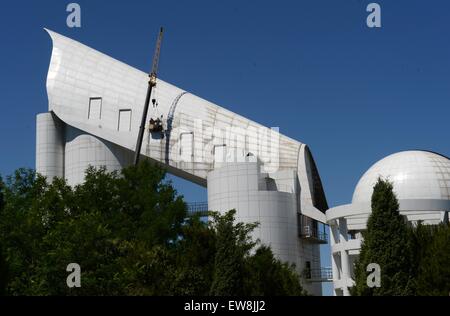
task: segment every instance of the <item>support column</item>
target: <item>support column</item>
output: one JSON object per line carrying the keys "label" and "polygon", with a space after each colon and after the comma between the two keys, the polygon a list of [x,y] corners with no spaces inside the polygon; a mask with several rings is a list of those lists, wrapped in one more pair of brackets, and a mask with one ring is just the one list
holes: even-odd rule
{"label": "support column", "polygon": [[343,288],[343,292],[344,296],[350,296],[350,293],[348,287],[350,277],[349,256],[347,250],[345,250],[345,245],[348,241],[348,237],[347,222],[345,218],[340,218],[339,221],[339,229],[340,235],[339,235],[341,246],[342,244],[341,257],[342,274],[341,278],[344,284]]}
{"label": "support column", "polygon": [[[333,246],[339,243],[339,233],[336,221],[333,221],[333,222],[329,224],[330,232],[330,247],[332,251],[333,247]],[[337,265],[335,256],[331,250],[331,259],[333,278],[333,284],[334,282],[333,289],[333,295],[336,296],[337,294],[335,288],[334,290],[334,285],[339,281],[340,277],[340,273],[339,269]]]}

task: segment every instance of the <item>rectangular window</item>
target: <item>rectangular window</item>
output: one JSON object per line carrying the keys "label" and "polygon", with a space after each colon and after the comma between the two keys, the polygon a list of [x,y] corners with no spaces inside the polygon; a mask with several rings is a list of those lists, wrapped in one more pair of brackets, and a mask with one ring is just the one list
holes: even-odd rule
{"label": "rectangular window", "polygon": [[225,162],[226,154],[226,145],[224,144],[222,145],[214,145],[214,163],[220,163],[218,164]]}
{"label": "rectangular window", "polygon": [[118,131],[131,131],[131,109],[122,109],[124,110],[119,110],[119,116],[118,127]]}
{"label": "rectangular window", "polygon": [[191,132],[183,132],[185,133],[181,133],[180,140],[180,159],[183,161],[188,162],[192,162],[193,148],[193,133]]}
{"label": "rectangular window", "polygon": [[94,97],[90,98],[88,115],[88,119],[101,119],[102,102],[102,98],[100,97]]}

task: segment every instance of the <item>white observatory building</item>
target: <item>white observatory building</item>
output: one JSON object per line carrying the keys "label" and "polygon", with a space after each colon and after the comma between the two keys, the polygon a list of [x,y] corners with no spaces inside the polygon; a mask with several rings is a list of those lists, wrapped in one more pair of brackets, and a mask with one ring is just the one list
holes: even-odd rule
{"label": "white observatory building", "polygon": [[[147,126],[140,154],[165,167],[171,173],[207,188],[209,209],[221,212],[236,209],[238,222],[260,222],[253,235],[263,243],[271,246],[274,253],[281,260],[296,264],[297,269],[303,276],[303,285],[310,294],[321,295],[321,282],[325,279],[320,272],[320,244],[326,243],[326,236],[320,229],[326,221],[325,212],[328,208],[318,171],[308,146],[203,99],[158,79],[152,94],[153,107],[149,111],[146,122],[150,122],[154,117],[161,118],[163,129],[156,132]],[[149,79],[147,74],[73,40],[48,30],[53,42],[53,49],[47,78],[48,112],[37,115],[36,170],[50,179],[57,177],[65,178],[71,186],[82,183],[87,166],[105,166],[110,172],[132,164]]]}
{"label": "white observatory building", "polygon": [[349,296],[349,288],[354,285],[353,277],[354,277],[353,265],[359,254],[362,238],[361,232],[365,230],[367,221],[371,211],[371,199],[374,185],[379,177],[387,179],[393,183],[393,188],[399,202],[399,210],[411,223],[421,221],[425,224],[437,224],[444,221],[448,221],[448,213],[450,209],[450,159],[437,153],[426,151],[413,150],[396,153],[386,157],[369,168],[359,181],[353,193],[352,203],[332,208],[326,211],[327,221],[330,227],[330,240],[333,278],[334,295]]}

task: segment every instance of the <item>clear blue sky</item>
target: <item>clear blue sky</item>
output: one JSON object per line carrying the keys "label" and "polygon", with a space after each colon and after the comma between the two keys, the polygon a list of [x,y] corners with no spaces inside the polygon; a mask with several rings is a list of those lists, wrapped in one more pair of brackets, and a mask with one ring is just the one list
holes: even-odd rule
{"label": "clear blue sky", "polygon": [[[365,25],[369,0],[237,1],[102,1],[98,0],[78,1],[82,10],[82,28],[70,30],[66,25],[66,5],[72,1],[2,1],[0,8],[0,106],[0,174],[7,175],[19,167],[35,167],[35,114],[48,110],[45,82],[51,51],[51,41],[42,28],[46,27],[82,42],[113,57],[145,71],[149,70],[156,35],[160,25],[166,28],[160,65],[160,78],[267,126],[279,126],[281,132],[310,146],[318,166],[330,207],[350,202],[353,189],[362,173],[372,164],[388,154],[407,149],[427,149],[450,156],[450,34],[450,2],[443,0],[378,1],[382,10],[382,29],[370,29]],[[205,190],[175,178],[179,190],[189,201],[206,200]],[[329,265],[329,252],[324,249],[324,265]]]}

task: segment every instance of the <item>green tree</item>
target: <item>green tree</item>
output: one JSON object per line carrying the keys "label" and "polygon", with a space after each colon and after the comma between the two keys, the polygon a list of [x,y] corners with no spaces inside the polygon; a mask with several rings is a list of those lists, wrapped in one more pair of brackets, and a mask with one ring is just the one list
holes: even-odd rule
{"label": "green tree", "polygon": [[2,296],[6,294],[7,276],[7,265],[4,258],[1,245],[0,246],[0,296]]}
{"label": "green tree", "polygon": [[450,292],[450,227],[448,223],[444,223],[440,225],[419,225],[416,230],[416,238],[419,242],[419,254],[416,256],[418,269],[416,273],[417,277],[417,294],[423,296],[429,295],[436,296],[448,296]]}
{"label": "green tree", "polygon": [[[131,258],[139,258],[135,252],[139,252],[143,259],[148,259],[147,254],[158,253],[157,246],[170,249],[170,244],[177,240],[185,215],[185,203],[168,182],[164,181],[165,172],[144,161],[139,167],[124,169],[121,175],[117,173],[108,173],[105,169],[95,170],[91,168],[87,171],[86,180],[82,185],[72,188],[61,179],[56,179],[51,183],[47,183],[45,179],[32,171],[21,169],[8,179],[5,191],[6,204],[0,222],[0,242],[3,246],[11,278],[8,283],[7,294],[16,295],[109,295],[127,294],[131,283],[138,284],[137,280],[130,280],[132,270],[140,271],[141,266],[146,267],[147,262],[132,262]],[[65,282],[67,276],[66,265],[72,262],[80,264],[82,271],[82,287],[69,289]]]}
{"label": "green tree", "polygon": [[[2,245],[0,240],[0,296],[4,295],[6,291],[7,277],[7,266],[4,255]],[[0,218],[2,217],[4,208],[4,185],[1,175],[0,177]]]}
{"label": "green tree", "polygon": [[3,211],[4,207],[4,193],[5,185],[1,176],[0,177],[0,214]]}
{"label": "green tree", "polygon": [[[386,180],[378,179],[377,183],[375,184],[371,203],[372,211],[367,223],[367,229],[363,234],[364,239],[362,245],[359,259],[355,266],[355,279],[356,283],[352,290],[352,295],[374,295],[378,296],[387,295],[393,296],[404,295],[410,295],[414,293],[412,262],[412,255],[410,239],[410,235],[406,221],[403,216],[399,214],[399,207],[397,199],[394,193],[392,184]],[[381,287],[368,288],[367,284],[367,274],[366,269],[369,263],[376,263],[380,265],[381,271]]]}
{"label": "green tree", "polygon": [[257,224],[244,224],[242,223],[234,224],[236,210],[232,210],[223,215],[213,214],[213,226],[216,231],[216,251],[213,280],[210,293],[212,295],[218,296],[243,295],[243,281],[245,256],[257,244],[251,240],[250,234]]}
{"label": "green tree", "polygon": [[214,272],[216,249],[216,232],[212,227],[212,223],[208,223],[197,215],[192,217],[188,218],[186,223],[182,228],[182,232],[181,237],[177,245],[176,253],[175,266],[173,270],[172,283],[170,290],[170,295],[197,295],[208,296],[210,290]]}
{"label": "green tree", "polygon": [[3,248],[3,253],[7,264],[8,276],[8,282],[6,290],[6,294],[33,294],[34,285],[39,283],[36,272],[38,267],[39,257],[38,255],[43,253],[41,240],[45,235],[46,228],[43,220],[46,214],[40,214],[35,206],[47,189],[45,178],[36,175],[33,170],[23,169],[19,169],[12,176],[8,176],[4,190],[4,205],[0,220],[0,243]]}
{"label": "green tree", "polygon": [[299,276],[296,272],[294,266],[280,261],[275,258],[270,248],[266,246],[260,246],[253,256],[249,256],[246,261],[246,268],[244,284],[244,289],[245,295],[258,296],[299,296],[306,295],[306,293],[301,286],[299,280]]}
{"label": "green tree", "polygon": [[[72,294],[147,295],[166,294],[163,290],[166,268],[171,257],[171,249],[181,231],[181,227],[186,215],[184,202],[169,183],[164,180],[165,174],[163,170],[152,165],[148,162],[143,162],[137,167],[123,169],[121,176],[116,173],[108,173],[103,169],[87,171],[85,182],[74,189],[69,209],[71,214],[58,224],[46,240],[49,246],[60,245],[55,252],[50,252],[46,261],[48,265],[45,279],[55,281],[48,284],[48,290],[53,289],[60,285],[58,293]],[[68,262],[78,262],[82,268],[82,287],[78,289],[69,289],[60,281],[62,276],[57,273],[67,274],[61,267]]]}
{"label": "green tree", "polygon": [[[18,169],[4,184],[0,180],[0,201],[4,201],[0,207],[0,283],[4,271],[8,272],[5,293],[9,295],[210,295],[293,295],[302,294],[299,279],[291,267],[275,259],[268,248],[261,248],[251,252],[256,244],[249,236],[256,224],[234,223],[235,210],[223,215],[211,212],[211,222],[197,217],[187,217],[186,204],[165,178],[165,171],[144,161],[137,167],[130,167],[118,172],[107,173],[105,168],[87,170],[84,183],[75,187],[68,186],[65,180],[56,178],[50,182],[30,169]],[[81,288],[68,288],[66,284],[68,263],[78,263],[81,267]]]}

